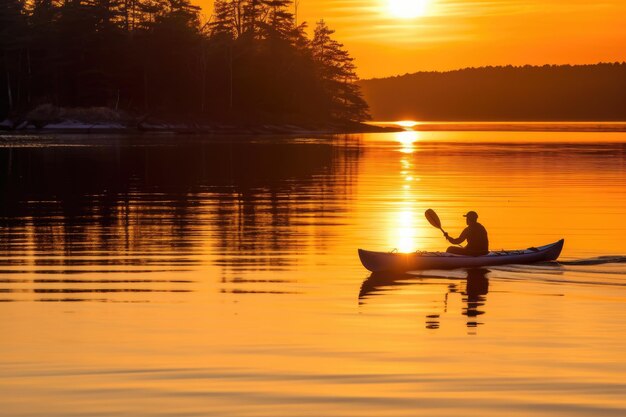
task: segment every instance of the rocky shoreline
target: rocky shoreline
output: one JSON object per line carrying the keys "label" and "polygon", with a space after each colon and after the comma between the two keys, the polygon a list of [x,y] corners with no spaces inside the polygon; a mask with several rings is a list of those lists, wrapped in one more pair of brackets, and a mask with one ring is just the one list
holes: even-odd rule
{"label": "rocky shoreline", "polygon": [[143,116],[131,116],[123,112],[104,107],[86,108],[61,108],[47,104],[40,106],[25,114],[0,121],[0,131],[10,131],[14,133],[50,133],[61,134],[65,133],[76,134],[107,133],[166,133],[232,135],[265,134],[301,134],[312,133],[323,134],[393,132],[403,130],[396,126],[380,126],[352,121],[309,122],[305,121],[289,122],[242,122],[238,121],[226,122],[204,122],[161,119]]}
{"label": "rocky shoreline", "polygon": [[315,133],[324,134],[395,132],[402,131],[402,128],[372,126],[364,123],[339,123],[298,125],[288,124],[283,125],[273,124],[250,125],[218,124],[213,125],[199,124],[151,123],[140,123],[134,126],[130,126],[114,123],[88,123],[69,120],[38,127],[32,124],[21,123],[16,125],[8,121],[0,122],[0,132],[23,133],[89,134],[102,133],[163,133],[233,135],[260,134],[294,134]]}

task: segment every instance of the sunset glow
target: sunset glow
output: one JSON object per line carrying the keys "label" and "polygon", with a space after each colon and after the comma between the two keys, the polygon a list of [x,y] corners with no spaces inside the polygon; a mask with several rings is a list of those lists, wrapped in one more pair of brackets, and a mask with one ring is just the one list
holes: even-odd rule
{"label": "sunset glow", "polygon": [[387,0],[389,13],[394,17],[404,19],[408,19],[415,18],[421,16],[425,14],[427,10],[428,0]]}
{"label": "sunset glow", "polygon": [[289,417],[302,416],[563,416],[590,417],[625,414],[626,280],[626,0],[66,0],[7,0],[0,16],[0,183],[3,199],[0,212],[0,417],[147,416]]}
{"label": "sunset glow", "polygon": [[[492,65],[506,65],[581,64],[622,61],[626,60],[626,27],[623,23],[623,17],[626,12],[626,1],[610,0],[599,3],[589,2],[518,0],[475,2],[464,0],[317,0],[299,2],[298,22],[307,22],[310,33],[317,20],[324,19],[355,58],[358,75],[363,78],[382,77],[421,71],[440,71]],[[213,1],[199,0],[206,17],[211,17]]]}

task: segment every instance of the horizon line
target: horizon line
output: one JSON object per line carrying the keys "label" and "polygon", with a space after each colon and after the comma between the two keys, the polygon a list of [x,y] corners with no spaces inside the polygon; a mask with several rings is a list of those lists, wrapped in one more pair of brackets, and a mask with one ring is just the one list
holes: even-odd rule
{"label": "horizon line", "polygon": [[575,64],[528,64],[516,65],[512,64],[496,65],[470,66],[447,70],[419,70],[412,72],[408,72],[401,74],[374,77],[370,78],[359,78],[357,82],[381,80],[393,78],[397,78],[419,74],[445,74],[469,70],[488,69],[499,69],[512,68],[519,69],[524,68],[567,67],[582,67],[604,65],[626,65],[626,61],[600,61],[595,63]]}

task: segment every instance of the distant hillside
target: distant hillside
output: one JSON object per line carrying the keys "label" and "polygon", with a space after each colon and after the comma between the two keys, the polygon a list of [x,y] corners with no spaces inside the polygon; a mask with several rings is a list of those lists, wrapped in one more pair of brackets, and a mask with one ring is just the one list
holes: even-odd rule
{"label": "distant hillside", "polygon": [[500,67],[471,68],[447,72],[422,72],[381,79],[364,80],[360,82],[364,96],[370,107],[374,120],[494,121],[626,121],[626,63],[602,63],[594,65],[583,65]]}

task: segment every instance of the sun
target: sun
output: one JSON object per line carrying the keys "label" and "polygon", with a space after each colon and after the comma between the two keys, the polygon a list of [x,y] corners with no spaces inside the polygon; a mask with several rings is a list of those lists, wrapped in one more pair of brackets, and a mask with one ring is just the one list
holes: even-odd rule
{"label": "sun", "polygon": [[387,0],[387,7],[390,15],[396,18],[409,19],[424,16],[426,13],[429,0]]}

